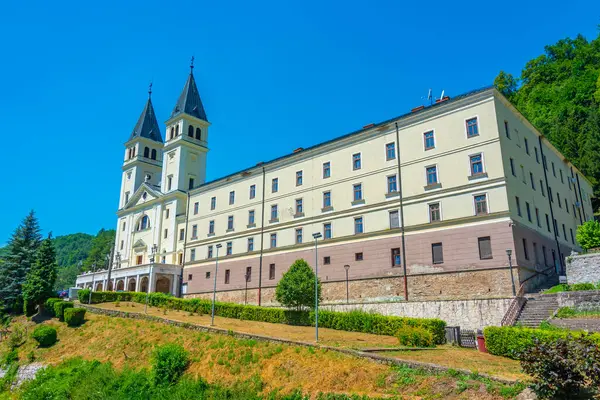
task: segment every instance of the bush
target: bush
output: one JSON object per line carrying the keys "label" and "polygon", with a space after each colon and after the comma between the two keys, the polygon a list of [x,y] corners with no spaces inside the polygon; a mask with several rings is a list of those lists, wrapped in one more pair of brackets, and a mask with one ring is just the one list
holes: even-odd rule
{"label": "bush", "polygon": [[68,308],[73,308],[74,306],[74,302],[60,301],[54,304],[54,311],[55,315],[60,321],[64,321],[64,310]]}
{"label": "bush", "polygon": [[434,347],[433,336],[428,330],[421,327],[416,327],[406,326],[401,328],[397,331],[396,336],[398,338],[400,345],[404,346],[415,347]]}
{"label": "bush", "polygon": [[590,220],[579,226],[578,225],[576,233],[576,241],[580,244],[582,248],[587,250],[593,248],[600,247],[600,223],[594,220]]}
{"label": "bush", "polygon": [[86,311],[84,308],[68,308],[64,310],[64,319],[68,326],[78,326],[83,324]]}
{"label": "bush", "polygon": [[[506,326],[508,327],[485,327],[484,334],[487,350],[494,355],[503,356],[515,359],[520,359],[521,355],[527,350],[534,347],[536,339],[540,341],[548,341],[571,336],[576,338],[585,334],[579,331],[557,330],[538,329]],[[589,336],[590,340],[596,341],[594,342],[600,345],[600,333],[596,333]]]}
{"label": "bush", "polygon": [[89,301],[89,299],[90,289],[85,288],[87,289],[82,289],[77,292],[77,294],[79,302],[87,304]]}
{"label": "bush", "polygon": [[44,309],[47,314],[51,316],[55,316],[54,309],[54,304],[58,302],[62,302],[63,300],[59,298],[48,298],[44,304]]}
{"label": "bush", "polygon": [[20,324],[13,324],[11,332],[8,337],[8,346],[11,350],[16,348],[20,346],[24,343],[26,334],[25,328]]}
{"label": "bush", "polygon": [[521,359],[521,365],[524,371],[534,378],[533,390],[542,398],[554,397],[564,399],[571,398],[585,388],[596,391],[600,385],[600,350],[596,340],[589,336],[574,337],[567,335],[566,337],[554,338],[546,340],[535,339],[533,346],[524,352]]}
{"label": "bush", "polygon": [[23,311],[26,317],[30,317],[34,315],[36,313],[37,309],[37,304],[34,303],[25,299],[23,303]]}
{"label": "bush", "polygon": [[0,367],[5,369],[12,365],[14,363],[18,361],[18,352],[16,349],[12,349],[7,351],[3,354],[0,357]]}
{"label": "bush", "polygon": [[152,371],[154,383],[156,385],[168,385],[175,384],[187,367],[189,362],[188,355],[184,348],[182,346],[175,344],[168,344],[157,347],[153,355],[152,364]]}
{"label": "bush", "polygon": [[33,339],[34,339],[38,342],[40,347],[48,347],[53,345],[57,340],[57,333],[56,329],[50,326],[46,325],[39,325],[34,331],[32,335]]}
{"label": "bush", "polygon": [[575,284],[561,284],[554,286],[546,290],[542,293],[548,294],[564,292],[575,291],[582,291],[600,289],[600,284],[597,286],[592,283],[579,283]]}
{"label": "bush", "polygon": [[[307,262],[303,259],[297,259],[290,267],[288,271],[284,273],[276,288],[275,296],[277,301],[286,307],[293,308],[299,310],[303,308],[314,308],[315,304],[315,281],[317,278],[314,272]],[[317,281],[317,294],[320,301],[321,298],[321,284]]]}

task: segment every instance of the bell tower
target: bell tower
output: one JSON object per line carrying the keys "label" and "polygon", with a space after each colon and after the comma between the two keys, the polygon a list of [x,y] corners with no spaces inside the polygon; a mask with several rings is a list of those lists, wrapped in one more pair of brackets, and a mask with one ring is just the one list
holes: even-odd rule
{"label": "bell tower", "polygon": [[141,184],[145,182],[157,188],[161,180],[163,140],[151,100],[152,88],[152,84],[150,84],[148,94],[148,99],[144,108],[128,140],[125,145],[121,191],[119,205],[119,209],[124,208],[127,203]]}
{"label": "bell tower", "polygon": [[209,123],[198,90],[193,73],[194,65],[194,57],[192,57],[189,75],[170,117],[166,122],[167,130],[163,152],[162,183],[161,192],[166,193],[176,190],[187,191],[205,182],[206,172],[206,161],[208,149],[208,131]]}

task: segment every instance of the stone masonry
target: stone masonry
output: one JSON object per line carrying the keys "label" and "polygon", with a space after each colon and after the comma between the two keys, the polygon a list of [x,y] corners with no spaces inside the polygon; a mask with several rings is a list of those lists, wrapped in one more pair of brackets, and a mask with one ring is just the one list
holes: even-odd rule
{"label": "stone masonry", "polygon": [[580,283],[600,283],[600,253],[591,253],[593,254],[574,255],[567,258],[566,268],[567,276],[567,280],[569,284]]}

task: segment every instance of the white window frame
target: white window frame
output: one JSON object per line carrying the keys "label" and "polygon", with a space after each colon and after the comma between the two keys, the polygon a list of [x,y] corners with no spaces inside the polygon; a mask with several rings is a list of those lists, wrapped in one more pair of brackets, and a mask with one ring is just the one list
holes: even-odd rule
{"label": "white window frame", "polygon": [[[436,142],[437,144],[435,129],[429,129],[431,130],[427,130],[422,133],[422,138],[423,150],[426,151],[432,150],[436,149]],[[434,145],[433,147],[428,149],[426,146],[425,134],[430,133],[428,132],[432,132],[433,134]],[[465,123],[465,130],[466,128],[466,121]]]}
{"label": "white window frame", "polygon": [[424,174],[425,186],[430,186],[428,182],[427,169],[433,167],[437,168],[436,169],[436,176],[437,180],[435,183],[431,184],[432,185],[440,184],[441,182],[440,171],[439,167],[437,163],[433,164],[431,164],[424,166]]}
{"label": "white window frame", "polygon": [[[466,118],[464,118],[463,125],[464,132],[465,136],[466,139],[470,139],[476,137],[481,137],[482,135],[481,126],[479,123],[479,115],[477,114]],[[471,119],[474,119],[472,118],[477,118],[478,135],[470,137],[468,135],[467,124],[466,122]]]}
{"label": "white window frame", "polygon": [[[426,203],[427,207],[426,208],[426,219],[428,223],[439,222],[443,221],[443,213],[442,204],[441,200],[437,200],[433,201],[430,201]],[[432,221],[431,218],[429,209],[431,204],[439,204],[440,221]],[[473,199],[473,209],[474,207],[474,197]]]}
{"label": "white window frame", "polygon": [[[399,193],[399,182],[397,173],[392,173],[394,174],[386,175],[386,194],[395,194]],[[396,189],[394,192],[390,192],[389,189],[389,184],[388,179],[391,177],[395,177],[396,179]]]}
{"label": "white window frame", "polygon": [[478,192],[472,194],[472,202],[471,200],[472,206],[472,215],[474,216],[478,215],[476,213],[475,200],[473,199],[477,196],[483,195],[486,197],[487,213],[487,214],[491,214],[492,211],[490,203],[490,197],[488,193],[489,192]]}
{"label": "white window frame", "polygon": [[483,169],[482,174],[488,173],[487,172],[485,160],[484,153],[483,151],[479,151],[474,153],[468,154],[467,160],[468,164],[467,169],[468,167],[468,175],[466,176],[473,176],[471,169],[471,157],[479,155],[481,156],[482,168]]}

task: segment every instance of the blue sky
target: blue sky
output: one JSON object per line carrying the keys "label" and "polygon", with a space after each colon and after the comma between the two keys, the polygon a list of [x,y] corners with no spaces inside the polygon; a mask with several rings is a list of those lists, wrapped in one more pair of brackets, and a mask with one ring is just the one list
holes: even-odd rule
{"label": "blue sky", "polygon": [[196,56],[195,76],[211,124],[207,176],[209,180],[346,133],[404,113],[421,103],[430,87],[438,97],[442,89],[451,96],[490,84],[501,68],[517,75],[526,61],[542,53],[544,45],[581,33],[590,39],[596,37],[600,20],[600,2],[574,0],[568,3],[548,1],[482,2],[319,1],[227,2],[169,2],[129,0],[118,2],[3,2],[0,11],[3,17],[0,26],[0,110],[4,165],[0,203],[0,244],[4,243],[29,209],[35,209],[45,232],[52,230],[55,235],[79,232],[95,233],[101,228],[115,228],[124,146],[146,101],[148,82],[154,80],[153,100],[160,124],[166,120],[186,80],[190,56]]}

